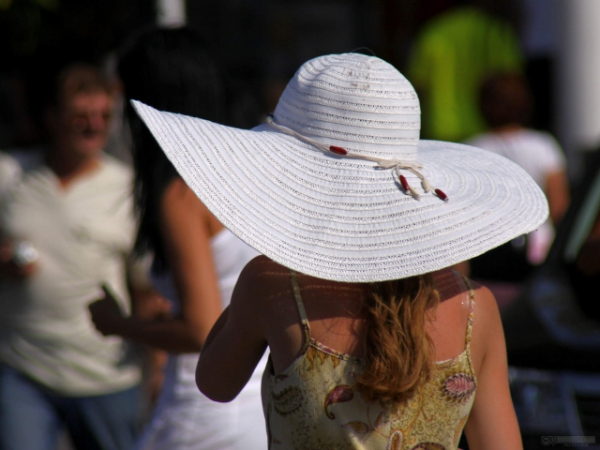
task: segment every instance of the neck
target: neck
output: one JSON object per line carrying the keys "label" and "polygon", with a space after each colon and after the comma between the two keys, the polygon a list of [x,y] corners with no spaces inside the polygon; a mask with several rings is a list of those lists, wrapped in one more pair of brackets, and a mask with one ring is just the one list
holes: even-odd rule
{"label": "neck", "polygon": [[96,169],[100,162],[100,158],[96,156],[91,157],[87,156],[74,155],[70,153],[52,148],[46,158],[47,164],[50,168],[55,173],[59,180],[61,187],[65,188],[71,183],[77,179],[88,174]]}
{"label": "neck", "polygon": [[525,128],[524,127],[518,124],[514,123],[512,124],[508,124],[496,127],[493,128],[493,132],[498,133],[508,133],[521,130]]}

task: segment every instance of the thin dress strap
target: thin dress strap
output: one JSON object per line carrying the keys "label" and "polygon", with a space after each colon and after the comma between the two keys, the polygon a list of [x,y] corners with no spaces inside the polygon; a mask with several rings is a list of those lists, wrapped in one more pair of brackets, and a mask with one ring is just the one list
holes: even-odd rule
{"label": "thin dress strap", "polygon": [[295,299],[297,307],[301,320],[303,333],[304,333],[305,340],[303,348],[309,344],[310,338],[310,328],[309,323],[305,309],[301,297],[300,290],[297,279],[297,274],[294,270],[290,270],[290,278]]}
{"label": "thin dress strap", "polygon": [[469,312],[467,322],[467,326],[465,342],[465,348],[470,349],[472,333],[473,322],[475,301],[474,300],[475,294],[469,279],[465,276],[461,275],[464,283],[468,289],[469,293],[468,292],[469,298]]}

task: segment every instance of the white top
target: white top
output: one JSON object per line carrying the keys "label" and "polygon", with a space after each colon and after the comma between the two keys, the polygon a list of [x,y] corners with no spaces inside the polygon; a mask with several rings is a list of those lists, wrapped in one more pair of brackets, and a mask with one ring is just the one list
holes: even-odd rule
{"label": "white top", "polygon": [[[245,387],[234,401],[227,403],[220,403],[210,400],[198,390],[195,380],[195,372],[199,354],[170,355],[165,372],[165,379],[162,390],[151,420],[137,445],[137,450],[146,450],[175,448],[179,450],[207,450],[211,449],[228,450],[263,450],[267,448],[267,439],[260,393],[261,379],[267,359],[266,353]],[[211,239],[213,259],[217,273],[223,308],[229,304],[236,283],[240,273],[246,264],[259,254],[227,229],[224,229]],[[159,275],[153,273],[153,282],[158,291],[165,297],[172,300],[175,314],[179,309],[179,302],[170,273]]]}
{"label": "white top", "polygon": [[0,360],[42,384],[64,395],[90,395],[108,393],[131,387],[140,380],[140,371],[130,346],[117,337],[104,337],[96,331],[90,319],[87,305],[101,294],[100,284],[106,281],[121,300],[123,309],[129,311],[129,299],[126,287],[127,260],[133,247],[135,228],[132,211],[131,184],[133,175],[124,165],[106,155],[98,169],[72,183],[66,190],[60,187],[58,177],[47,167],[43,166],[26,174],[0,207],[0,226],[8,236],[17,239],[27,239],[39,252],[38,271],[24,280],[0,279]]}
{"label": "white top", "polygon": [[565,170],[566,162],[560,146],[554,137],[547,133],[529,129],[523,129],[504,133],[484,133],[469,139],[466,143],[470,145],[494,152],[511,160],[523,168],[544,191],[546,187],[547,177],[554,173]]}
{"label": "white top", "polygon": [[[229,305],[234,288],[241,271],[250,260],[260,254],[247,245],[227,229],[223,229],[211,239],[211,247],[220,290],[223,310]],[[174,395],[186,395],[199,393],[195,380],[195,371],[198,360],[199,354],[172,355],[166,370],[166,386],[174,385]],[[170,299],[173,303],[173,314],[178,314],[180,306],[178,298],[170,274],[160,275],[153,274],[152,279],[155,288],[166,298]]]}
{"label": "white top", "polygon": [[20,164],[15,159],[8,155],[4,153],[0,152],[0,201],[5,192],[16,183],[19,178],[21,174]]}
{"label": "white top", "polygon": [[[560,146],[554,137],[547,133],[529,129],[521,129],[513,131],[500,133],[484,133],[470,139],[466,143],[496,153],[511,160],[523,168],[545,192],[548,177],[553,174],[565,170],[566,160]],[[539,264],[544,261],[554,237],[554,229],[549,218],[535,231],[529,234],[529,239],[527,251],[527,257],[530,263]]]}

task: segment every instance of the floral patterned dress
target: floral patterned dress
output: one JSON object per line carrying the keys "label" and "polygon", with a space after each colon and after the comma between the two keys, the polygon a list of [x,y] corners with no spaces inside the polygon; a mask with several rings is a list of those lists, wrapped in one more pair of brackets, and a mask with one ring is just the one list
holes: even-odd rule
{"label": "floral patterned dress", "polygon": [[475,396],[476,380],[471,361],[470,348],[474,303],[474,293],[468,282],[470,307],[464,351],[455,358],[436,363],[431,377],[403,407],[386,409],[380,402],[367,402],[353,387],[356,375],[364,369],[364,363],[361,359],[332,350],[313,339],[294,273],[292,273],[292,284],[305,335],[305,344],[300,356],[281,374],[275,375],[270,359],[263,377],[262,394],[270,449],[330,450],[334,449],[437,450],[456,449],[461,433],[469,415]]}

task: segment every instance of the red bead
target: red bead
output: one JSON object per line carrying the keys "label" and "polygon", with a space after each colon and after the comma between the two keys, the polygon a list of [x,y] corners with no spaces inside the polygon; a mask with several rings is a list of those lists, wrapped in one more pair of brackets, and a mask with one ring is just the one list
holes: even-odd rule
{"label": "red bead", "polygon": [[408,192],[409,190],[409,186],[408,182],[404,176],[402,175],[400,175],[399,178],[402,186],[404,190]]}
{"label": "red bead", "polygon": [[448,197],[447,196],[444,192],[437,188],[434,190],[437,196],[441,199],[445,201],[448,201]]}
{"label": "red bead", "polygon": [[347,155],[347,150],[341,147],[335,146],[330,146],[329,149],[332,152],[339,155]]}

